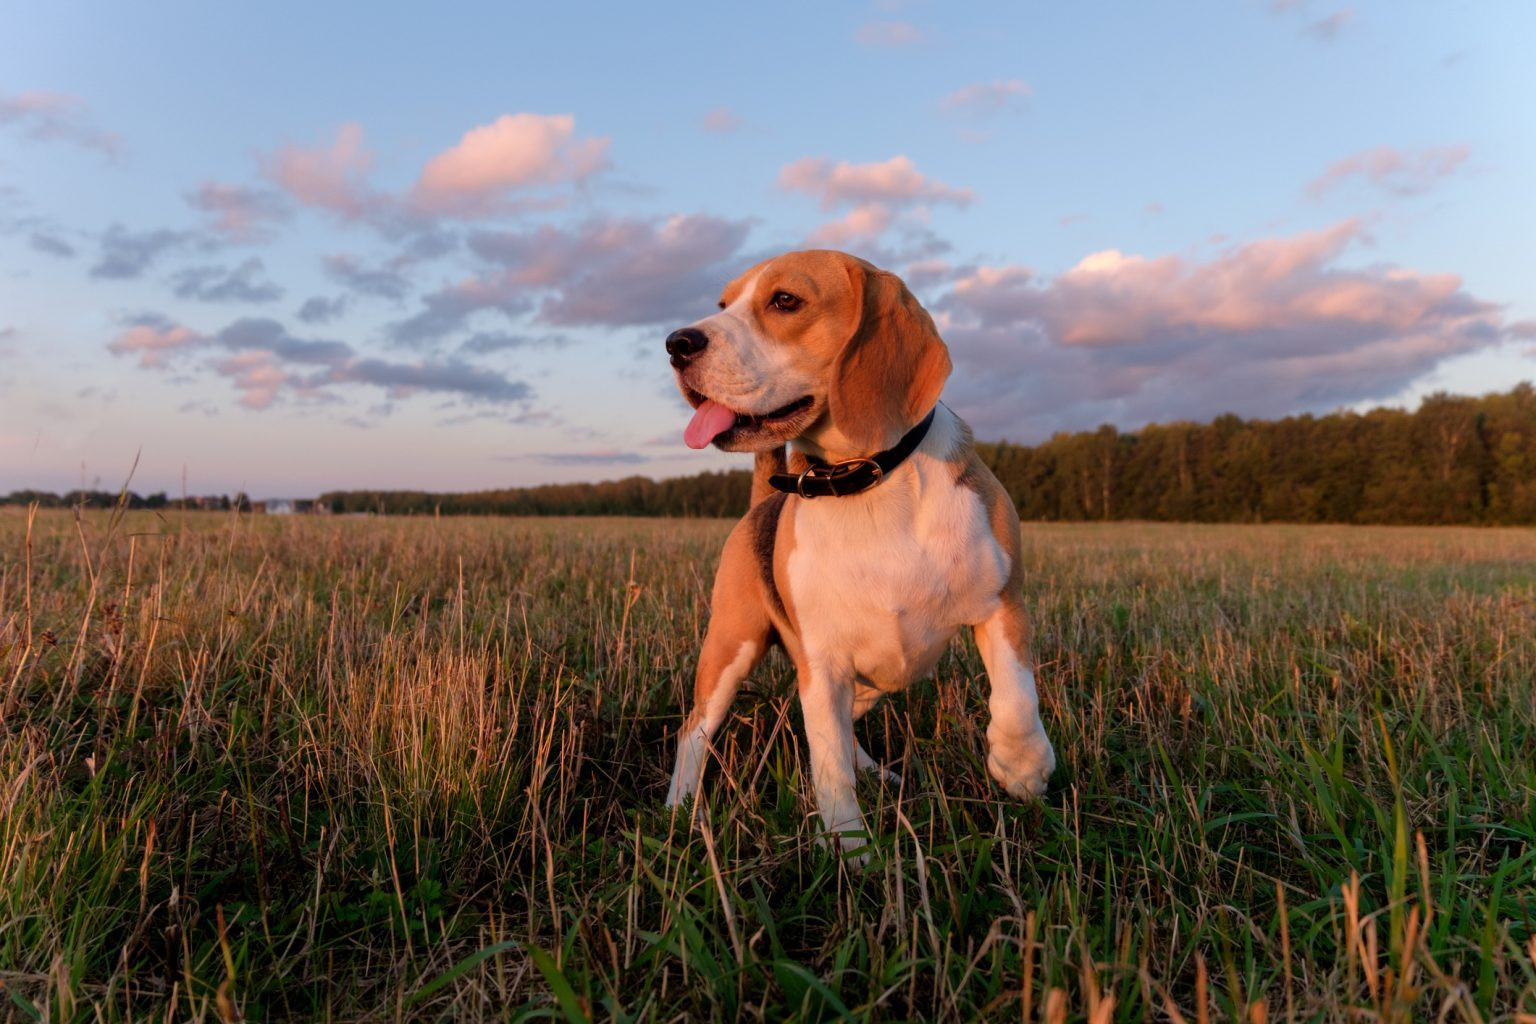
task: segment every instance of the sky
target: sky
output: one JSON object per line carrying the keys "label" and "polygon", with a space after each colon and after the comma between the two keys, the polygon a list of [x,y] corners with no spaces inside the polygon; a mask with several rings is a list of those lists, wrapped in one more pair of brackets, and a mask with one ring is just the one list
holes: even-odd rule
{"label": "sky", "polygon": [[662,350],[667,332],[711,313],[723,284],[760,259],[796,248],[843,248],[902,275],[935,318],[955,363],[944,398],[984,439],[1036,443],[1060,431],[1239,415],[1254,419],[1413,403],[1436,390],[1479,395],[1536,377],[1536,130],[1535,4],[1276,0],[1094,3],[784,2],[765,7],[711,4],[23,4],[0,1],[0,491],[89,487],[171,493],[304,497],[335,489],[475,490],[641,474],[662,477],[747,465],[745,457],[684,447],[687,417]]}

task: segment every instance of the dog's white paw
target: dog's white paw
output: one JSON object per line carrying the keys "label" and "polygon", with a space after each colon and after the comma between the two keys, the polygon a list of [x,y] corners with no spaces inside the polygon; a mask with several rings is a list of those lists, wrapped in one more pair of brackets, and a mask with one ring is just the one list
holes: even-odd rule
{"label": "dog's white paw", "polygon": [[895,786],[899,786],[902,780],[900,774],[872,760],[867,763],[858,764],[859,770],[874,773],[883,781]]}
{"label": "dog's white paw", "polygon": [[1056,757],[1051,744],[1043,729],[1033,732],[1022,738],[1006,742],[989,738],[987,765],[989,773],[1006,790],[1015,797],[1025,800],[1038,798],[1045,793],[1049,778],[1056,765]]}
{"label": "dog's white paw", "polygon": [[854,748],[855,758],[855,766],[859,771],[876,772],[884,782],[899,786],[902,777],[897,773],[881,764],[865,751],[861,744],[856,743]]}

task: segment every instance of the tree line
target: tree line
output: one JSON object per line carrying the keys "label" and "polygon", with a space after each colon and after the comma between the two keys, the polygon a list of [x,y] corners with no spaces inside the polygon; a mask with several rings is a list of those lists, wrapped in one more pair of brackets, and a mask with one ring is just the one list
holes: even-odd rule
{"label": "tree line", "polygon": [[[1069,521],[1126,519],[1229,522],[1536,525],[1536,389],[1523,382],[1508,392],[1478,397],[1432,394],[1413,412],[1390,409],[1287,417],[1276,421],[1245,420],[1229,413],[1208,423],[1174,422],[1123,433],[1107,424],[1095,431],[1057,434],[1043,444],[981,443],[978,452],[1009,492],[1023,519]],[[660,480],[637,476],[597,483],[554,484],[463,493],[363,490],[326,492],[316,502],[335,513],[475,515],[609,515],[735,517],[746,511],[751,473],[744,469]],[[23,490],[4,499],[10,503],[54,505],[116,504],[118,494],[80,491],[61,496]],[[128,492],[131,507],[178,506],[161,495],[143,498]]]}
{"label": "tree line", "polygon": [[122,505],[131,509],[192,509],[228,511],[234,509],[249,511],[253,508],[252,502],[243,491],[233,497],[222,495],[170,498],[162,491],[143,496],[131,490],[107,491],[95,489],[78,489],[60,493],[23,488],[0,498],[0,505],[37,505],[42,508],[102,508]]}
{"label": "tree line", "polygon": [[1223,522],[1536,525],[1536,390],[1523,382],[1508,392],[1475,398],[1435,393],[1413,412],[1392,409],[1287,417],[1277,421],[1247,420],[1226,414],[1207,424],[1161,423],[1127,434],[1106,426],[1092,432],[1057,435],[1043,445],[982,444],[982,454],[1027,519],[1064,520],[1130,519]]}
{"label": "tree line", "polygon": [[[1208,423],[1174,422],[1123,432],[1106,425],[1095,431],[1057,434],[1043,444],[981,443],[977,450],[1013,498],[1023,519],[1067,521],[1133,519],[1168,521],[1536,525],[1536,389],[1523,382],[1508,392],[1478,397],[1432,394],[1413,412],[1393,409],[1295,416],[1273,421],[1243,419],[1228,413]],[[745,469],[656,481],[640,476],[598,483],[561,484],[457,494],[367,491],[331,492],[318,499],[336,512],[549,515],[739,516],[747,508],[751,474]]]}

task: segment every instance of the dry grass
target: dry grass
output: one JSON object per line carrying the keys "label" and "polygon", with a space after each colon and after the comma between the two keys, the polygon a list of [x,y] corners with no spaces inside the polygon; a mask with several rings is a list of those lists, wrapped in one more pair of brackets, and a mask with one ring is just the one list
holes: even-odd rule
{"label": "dry grass", "polygon": [[1047,722],[1063,765],[1042,805],[1002,800],[983,770],[984,687],[974,646],[957,645],[936,676],[860,724],[866,747],[904,773],[900,787],[866,783],[876,859],[853,873],[816,842],[792,679],[774,658],[722,733],[696,830],[661,808],[680,710],[702,634],[709,580],[728,523],[671,521],[353,520],[39,514],[0,509],[0,1016],[23,1020],[612,1018],[617,1019],[1536,1020],[1536,535],[1528,531],[1111,525],[1024,529]]}

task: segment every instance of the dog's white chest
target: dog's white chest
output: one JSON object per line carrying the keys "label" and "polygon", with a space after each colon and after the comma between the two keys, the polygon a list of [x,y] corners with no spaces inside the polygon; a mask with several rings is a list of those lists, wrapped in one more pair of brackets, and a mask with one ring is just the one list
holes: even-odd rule
{"label": "dog's white chest", "polygon": [[983,505],[974,492],[952,482],[949,468],[936,460],[920,459],[909,479],[891,481],[861,496],[807,501],[796,511],[795,548],[788,560],[789,588],[807,657],[834,675],[852,674],[883,690],[897,690],[928,673],[960,626],[981,622],[995,611],[1009,566],[989,527]]}

